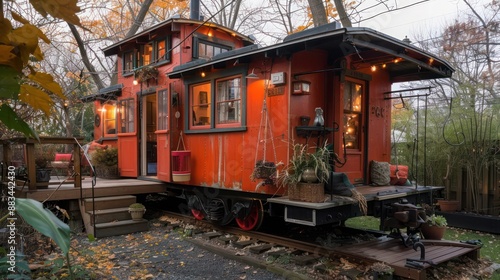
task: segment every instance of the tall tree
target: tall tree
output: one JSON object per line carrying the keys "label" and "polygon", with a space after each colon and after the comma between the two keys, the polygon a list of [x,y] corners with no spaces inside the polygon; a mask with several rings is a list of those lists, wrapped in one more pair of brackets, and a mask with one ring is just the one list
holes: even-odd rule
{"label": "tall tree", "polygon": [[[500,12],[500,2],[492,0],[481,7],[471,5],[469,1],[463,0],[471,9],[466,13],[462,14],[460,18],[445,28],[443,32],[431,35],[429,39],[422,39],[417,41],[421,47],[435,53],[447,60],[456,70],[452,79],[434,81],[430,81],[430,85],[434,86],[431,113],[434,117],[428,120],[428,128],[432,129],[439,128],[438,134],[442,138],[432,143],[435,153],[428,153],[429,162],[439,162],[443,167],[443,175],[432,183],[439,184],[445,184],[449,187],[455,184],[463,184],[465,192],[464,201],[468,210],[479,212],[486,212],[488,203],[488,192],[485,174],[494,162],[498,162],[500,153],[498,142],[500,134],[500,117],[498,113],[500,109],[499,91],[500,87],[500,69],[496,65],[500,59],[498,52],[498,46],[500,42],[500,20],[498,16]],[[447,169],[457,174],[466,174],[460,181],[449,173],[445,174]],[[434,169],[438,165],[434,164],[427,166],[428,170]]]}

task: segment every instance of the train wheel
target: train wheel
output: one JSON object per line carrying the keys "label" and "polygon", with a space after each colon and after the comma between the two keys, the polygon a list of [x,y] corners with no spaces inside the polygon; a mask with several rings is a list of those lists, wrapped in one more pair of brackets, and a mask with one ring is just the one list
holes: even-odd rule
{"label": "train wheel", "polygon": [[251,205],[249,213],[246,217],[242,218],[236,217],[236,221],[238,225],[241,229],[249,231],[252,230],[256,230],[261,226],[263,219],[263,206],[261,201],[259,200],[254,200]]}
{"label": "train wheel", "polygon": [[195,219],[198,220],[203,220],[205,217],[204,213],[202,211],[195,209],[191,209],[191,212]]}

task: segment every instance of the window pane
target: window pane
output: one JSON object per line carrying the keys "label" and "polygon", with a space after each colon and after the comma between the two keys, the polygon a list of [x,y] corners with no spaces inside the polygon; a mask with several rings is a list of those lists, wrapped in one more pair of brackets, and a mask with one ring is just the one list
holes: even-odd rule
{"label": "window pane", "polygon": [[166,53],[166,41],[164,40],[157,42],[157,49],[156,60],[158,61],[167,60]]}
{"label": "window pane", "polygon": [[190,124],[193,126],[207,126],[211,124],[211,119],[210,121],[211,113],[211,100],[210,83],[205,83],[203,84],[195,85],[190,88],[190,97],[191,111],[192,111]]}
{"label": "window pane", "polygon": [[151,63],[152,63],[152,56],[153,48],[152,44],[146,44],[148,45],[144,45],[142,57],[143,57],[143,66],[148,65]]}
{"label": "window pane", "polygon": [[202,43],[199,43],[198,48],[198,56],[201,57],[206,57],[206,45]]}
{"label": "window pane", "polygon": [[356,83],[347,81],[344,88],[344,117],[343,121],[346,144],[346,148],[353,149],[360,149],[361,124],[362,100],[362,93],[363,89],[361,84]]}
{"label": "window pane", "polygon": [[133,99],[128,99],[120,102],[122,111],[121,114],[121,133],[135,132],[134,131],[134,112],[135,108]]}
{"label": "window pane", "polygon": [[167,100],[168,92],[167,90],[163,90],[158,92],[158,130],[164,130],[168,129],[168,113]]}
{"label": "window pane", "polygon": [[132,71],[134,67],[133,62],[133,52],[126,52],[128,53],[124,53],[123,60],[123,71],[124,73]]}
{"label": "window pane", "polygon": [[228,80],[222,80],[217,82],[217,92],[216,96],[217,102],[216,115],[218,124],[235,123],[241,122],[241,78],[235,78]]}
{"label": "window pane", "polygon": [[103,106],[104,124],[104,133],[107,134],[116,134],[116,105],[113,101],[112,104],[106,104]]}

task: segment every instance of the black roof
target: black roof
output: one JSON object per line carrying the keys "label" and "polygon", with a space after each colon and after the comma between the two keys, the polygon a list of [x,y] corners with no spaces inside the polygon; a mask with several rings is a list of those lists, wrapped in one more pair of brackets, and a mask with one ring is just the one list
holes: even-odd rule
{"label": "black roof", "polygon": [[98,100],[106,100],[115,99],[119,96],[121,96],[122,88],[123,88],[123,84],[116,84],[102,89],[97,93],[85,96],[81,98],[82,102],[92,102]]}
{"label": "black roof", "polygon": [[176,67],[167,75],[171,78],[179,78],[183,74],[205,67],[236,60],[250,61],[252,56],[263,54],[275,56],[289,55],[304,50],[323,50],[329,52],[332,57],[342,57],[352,55],[352,64],[365,67],[393,58],[399,58],[400,62],[388,64],[386,69],[390,75],[392,82],[397,82],[450,77],[454,70],[446,61],[403,41],[372,29],[359,27],[339,28],[337,22],[290,35],[284,39],[282,43],[266,47],[260,47],[252,45],[216,56],[210,60],[198,61],[192,64],[187,63]]}

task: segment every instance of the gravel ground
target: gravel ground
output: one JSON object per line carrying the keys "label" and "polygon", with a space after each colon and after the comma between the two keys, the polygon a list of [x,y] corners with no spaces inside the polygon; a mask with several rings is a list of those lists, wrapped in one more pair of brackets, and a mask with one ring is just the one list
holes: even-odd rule
{"label": "gravel ground", "polygon": [[79,236],[73,242],[79,253],[81,263],[88,271],[92,271],[98,279],[236,279],[287,279],[265,269],[254,267],[248,264],[225,258],[203,249],[189,242],[189,238],[184,237],[181,230],[169,230],[168,227],[152,225],[150,231],[120,236],[102,238],[90,243],[85,236]]}

